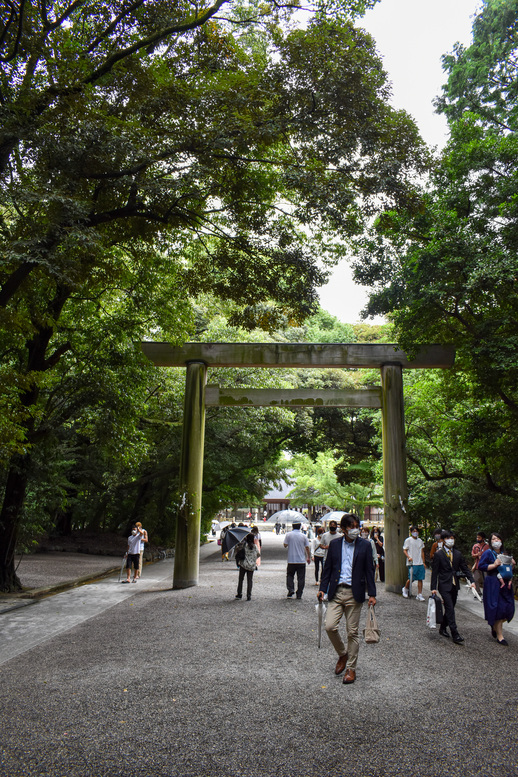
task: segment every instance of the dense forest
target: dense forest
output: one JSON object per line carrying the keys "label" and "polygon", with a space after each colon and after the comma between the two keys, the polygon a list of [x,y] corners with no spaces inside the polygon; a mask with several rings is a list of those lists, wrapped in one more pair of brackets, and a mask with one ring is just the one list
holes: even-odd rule
{"label": "dense forest", "polygon": [[[0,505],[0,590],[17,589],[13,554],[31,548],[39,535],[77,530],[124,532],[137,517],[160,543],[174,541],[182,416],[183,370],[154,368],[142,356],[140,340],[397,342],[409,352],[426,342],[454,343],[458,352],[455,370],[405,375],[410,504],[414,521],[458,527],[467,535],[477,528],[498,528],[512,540],[518,492],[517,379],[518,358],[516,224],[516,40],[518,0],[486,0],[473,25],[473,44],[444,57],[447,82],[436,106],[449,122],[450,139],[440,155],[426,148],[409,114],[390,107],[390,87],[372,38],[361,28],[361,14],[372,2],[319,0],[301,17],[296,3],[220,0],[201,8],[189,2],[19,2],[0,23]],[[239,412],[208,409],[204,469],[203,522],[228,503],[256,503],[285,470],[284,451],[332,470],[339,493],[375,500],[380,481],[380,420],[374,411],[259,409]],[[334,262],[352,258],[357,280],[373,288],[366,314],[385,314],[389,325],[344,325],[318,308],[318,290]],[[370,385],[380,377],[367,371],[319,371],[217,370],[221,386]]]}

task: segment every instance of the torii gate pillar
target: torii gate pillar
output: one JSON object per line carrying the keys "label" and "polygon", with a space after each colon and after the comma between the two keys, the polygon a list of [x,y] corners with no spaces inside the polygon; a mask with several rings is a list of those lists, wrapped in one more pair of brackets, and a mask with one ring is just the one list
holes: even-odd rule
{"label": "torii gate pillar", "polygon": [[408,534],[407,500],[408,496],[407,478],[402,367],[398,364],[386,364],[381,366],[382,394],[383,475],[384,491],[384,536],[385,558],[385,590],[399,593],[407,575],[402,545]]}
{"label": "torii gate pillar", "polygon": [[173,589],[184,589],[198,584],[203,468],[205,421],[205,393],[207,366],[203,361],[186,363],[186,379],[179,490],[181,502],[178,509],[176,535],[176,545],[173,584]]}

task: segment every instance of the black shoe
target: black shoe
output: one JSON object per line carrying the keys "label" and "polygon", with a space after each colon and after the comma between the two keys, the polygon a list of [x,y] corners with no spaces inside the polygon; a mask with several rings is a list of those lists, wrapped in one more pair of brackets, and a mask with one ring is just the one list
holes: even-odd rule
{"label": "black shoe", "polygon": [[251,599],[251,595],[249,595],[251,594],[247,595],[247,601],[250,601]]}
{"label": "black shoe", "polygon": [[508,646],[508,642],[507,642],[504,637],[502,640],[497,640],[497,641],[499,645]]}
{"label": "black shoe", "polygon": [[240,594],[236,594],[235,598],[237,599],[241,599],[242,597],[242,595]]}
{"label": "black shoe", "polygon": [[296,596],[296,598],[300,600],[302,598],[302,594],[299,595],[298,593]]}
{"label": "black shoe", "polygon": [[450,636],[449,631],[448,633],[447,628],[440,628],[439,630],[439,634],[444,637],[449,638]]}
{"label": "black shoe", "polygon": [[288,592],[287,597],[288,598],[289,598],[293,597],[294,593],[295,592]]}
{"label": "black shoe", "polygon": [[464,642],[464,638],[459,635],[461,634],[457,634],[453,636],[453,642],[456,644],[460,644]]}

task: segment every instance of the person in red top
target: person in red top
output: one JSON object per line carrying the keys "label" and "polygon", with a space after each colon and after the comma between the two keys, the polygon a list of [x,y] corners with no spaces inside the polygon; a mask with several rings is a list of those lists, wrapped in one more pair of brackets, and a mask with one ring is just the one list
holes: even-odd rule
{"label": "person in red top", "polygon": [[480,530],[477,534],[476,542],[472,549],[472,555],[474,562],[472,569],[477,592],[480,596],[482,591],[484,582],[484,573],[478,569],[480,558],[485,551],[489,549],[489,544],[487,543],[485,533]]}

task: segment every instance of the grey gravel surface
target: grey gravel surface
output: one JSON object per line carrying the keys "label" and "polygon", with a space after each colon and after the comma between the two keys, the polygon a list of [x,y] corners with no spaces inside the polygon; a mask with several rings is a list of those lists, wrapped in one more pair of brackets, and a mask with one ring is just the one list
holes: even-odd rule
{"label": "grey gravel surface", "polygon": [[90,574],[101,573],[109,569],[120,567],[123,557],[101,556],[77,553],[55,552],[45,552],[22,557],[17,573],[23,586],[29,588],[35,588],[63,583]]}
{"label": "grey gravel surface", "polygon": [[[222,563],[216,545],[201,548],[199,587],[172,592],[168,576],[156,573],[141,585],[119,586],[127,594],[116,603],[116,579],[104,582],[108,607],[57,633],[51,627],[41,643],[27,649],[22,636],[22,652],[0,665],[0,775],[8,777],[40,776],[59,777],[179,776],[250,777],[367,777],[399,775],[410,777],[511,777],[518,774],[516,759],[518,636],[508,629],[509,648],[497,646],[480,614],[458,607],[458,624],[466,645],[456,646],[425,627],[426,604],[380,591],[377,612],[383,636],[379,645],[361,645],[356,684],[346,686],[333,673],[336,658],[326,635],[320,651],[316,643],[315,589],[310,573],[303,600],[286,600],[283,537],[265,536],[262,568],[255,574],[252,602],[233,600],[238,576],[233,562]],[[42,604],[0,616],[0,634],[18,618],[19,625]],[[59,609],[70,592],[48,599]],[[87,599],[89,586],[80,589]]]}

